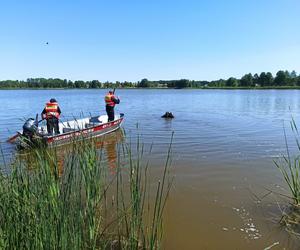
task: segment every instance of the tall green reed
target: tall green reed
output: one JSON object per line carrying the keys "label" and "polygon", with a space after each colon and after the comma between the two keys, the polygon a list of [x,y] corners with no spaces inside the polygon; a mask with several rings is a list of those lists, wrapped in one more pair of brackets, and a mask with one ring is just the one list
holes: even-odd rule
{"label": "tall green reed", "polygon": [[[10,176],[2,177],[1,182],[0,196],[1,202],[0,206],[1,210],[0,216],[1,222],[1,240],[3,248],[8,248],[12,246],[19,249],[31,248],[44,249],[66,249],[71,246],[76,249],[81,249],[87,246],[92,246],[96,244],[96,238],[94,234],[96,223],[96,206],[101,196],[101,188],[103,185],[101,175],[101,168],[98,168],[98,161],[96,151],[91,148],[92,146],[85,143],[80,143],[80,145],[74,145],[72,154],[66,162],[65,172],[61,177],[59,171],[59,162],[57,158],[58,154],[56,150],[49,150],[45,148],[41,148],[33,150],[32,157],[29,162],[25,162],[21,159],[12,166],[12,172]],[[33,171],[28,171],[28,167],[35,168]]]}
{"label": "tall green reed", "polygon": [[[157,249],[161,247],[163,210],[171,187],[167,173],[170,165],[171,145],[167,153],[166,163],[163,169],[162,179],[158,183],[154,201],[149,198],[151,193],[149,177],[149,163],[144,160],[144,147],[139,138],[136,143],[136,149],[132,150],[132,145],[124,143],[118,146],[117,173],[113,176],[108,176],[108,170],[103,151],[96,148],[93,140],[75,141],[65,149],[61,148],[50,149],[43,147],[33,149],[26,159],[20,158],[12,164],[10,175],[0,175],[0,248],[7,249],[13,248],[20,249]],[[109,199],[114,201],[114,205],[109,205]]]}
{"label": "tall green reed", "polygon": [[[300,174],[300,155],[295,156],[291,156],[290,152],[286,132],[284,128],[284,134],[287,153],[279,161],[275,161],[275,164],[280,171],[288,187],[290,195],[283,195],[284,197],[289,199],[289,205],[283,210],[281,210],[282,213],[280,221],[280,224],[283,225],[286,231],[295,236],[300,237]],[[291,123],[291,129],[294,135],[297,148],[300,152],[299,134],[297,126],[293,117]]]}
{"label": "tall green reed", "polygon": [[[129,167],[127,173],[123,171],[118,171],[116,197],[118,217],[122,219],[119,220],[119,231],[123,231],[118,235],[122,235],[127,240],[122,242],[119,238],[119,245],[122,245],[122,248],[131,249],[138,249],[142,248],[151,249],[160,249],[163,235],[163,214],[166,203],[171,187],[173,181],[169,174],[169,170],[171,162],[171,149],[173,138],[173,134],[172,134],[163,169],[155,189],[150,188],[151,183],[149,171],[150,161],[143,161],[143,159],[147,153],[143,145],[138,136],[135,153],[132,152],[133,148],[130,144],[125,146],[122,152],[128,155]],[[127,188],[124,188],[124,176],[129,177],[129,182]],[[153,144],[151,145],[148,153],[151,154]],[[127,190],[127,196],[123,193]]]}
{"label": "tall green reed", "polygon": [[[287,183],[291,196],[294,206],[300,207],[300,155],[299,155],[295,157],[291,157],[290,153],[286,134],[285,129],[284,131],[285,141],[286,145],[287,153],[286,155],[282,157],[282,162],[276,161],[275,160],[275,164],[282,174],[286,183]],[[296,124],[294,119],[292,119],[291,124],[291,128],[295,137],[296,144],[299,151],[300,152],[299,132]]]}

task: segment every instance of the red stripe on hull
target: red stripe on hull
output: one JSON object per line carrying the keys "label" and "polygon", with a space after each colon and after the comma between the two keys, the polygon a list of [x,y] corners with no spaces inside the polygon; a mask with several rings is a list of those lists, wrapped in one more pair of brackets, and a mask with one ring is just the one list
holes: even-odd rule
{"label": "red stripe on hull", "polygon": [[52,143],[70,139],[71,138],[77,137],[85,135],[93,135],[93,133],[98,132],[105,129],[113,127],[120,124],[123,120],[123,118],[118,119],[118,120],[103,124],[93,127],[75,131],[64,134],[56,135],[47,139],[47,144],[52,144]]}

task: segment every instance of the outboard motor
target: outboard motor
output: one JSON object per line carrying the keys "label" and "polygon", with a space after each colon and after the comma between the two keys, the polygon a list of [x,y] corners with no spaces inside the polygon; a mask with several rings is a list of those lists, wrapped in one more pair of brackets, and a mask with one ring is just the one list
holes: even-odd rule
{"label": "outboard motor", "polygon": [[33,118],[29,118],[28,121],[27,119],[23,126],[23,135],[27,137],[27,138],[31,138],[37,133],[38,129],[38,128],[34,119]]}

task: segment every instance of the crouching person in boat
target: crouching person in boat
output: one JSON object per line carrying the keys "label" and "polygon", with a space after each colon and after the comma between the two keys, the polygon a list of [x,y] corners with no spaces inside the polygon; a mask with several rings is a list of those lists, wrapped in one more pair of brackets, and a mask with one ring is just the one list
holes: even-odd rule
{"label": "crouching person in boat", "polygon": [[106,112],[108,116],[108,122],[113,121],[114,121],[114,109],[115,105],[120,103],[120,99],[114,95],[114,91],[109,91],[107,95],[105,97],[106,108]]}
{"label": "crouching person in boat", "polygon": [[59,134],[59,119],[61,112],[60,108],[56,100],[57,99],[52,98],[49,102],[47,102],[43,111],[42,112],[42,119],[46,119],[47,121],[47,131],[49,135],[53,135],[53,129],[55,133],[55,134]]}

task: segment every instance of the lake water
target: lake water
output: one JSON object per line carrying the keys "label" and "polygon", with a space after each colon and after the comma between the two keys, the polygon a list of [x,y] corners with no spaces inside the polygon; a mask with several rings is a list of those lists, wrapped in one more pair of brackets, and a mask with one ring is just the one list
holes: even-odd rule
{"label": "lake water", "polygon": [[[300,90],[169,90],[165,89],[149,90],[116,90],[121,99],[121,104],[117,106],[116,111],[125,113],[124,127],[127,140],[140,134],[146,146],[154,143],[154,149],[151,155],[152,166],[155,172],[160,170],[169,146],[171,135],[174,130],[174,138],[172,149],[173,164],[171,173],[176,176],[166,211],[164,249],[263,249],[278,242],[274,249],[299,249],[300,243],[288,234],[276,222],[281,212],[279,206],[283,201],[280,195],[271,194],[258,203],[257,199],[272,190],[277,193],[286,193],[283,180],[273,161],[277,157],[286,152],[284,133],[284,125],[292,154],[297,153],[289,123],[292,117],[300,125]],[[106,90],[0,90],[0,134],[1,146],[5,156],[5,161],[9,160],[14,152],[14,147],[4,141],[23,125],[25,118],[35,117],[36,112],[40,114],[46,101],[53,97],[57,98],[63,113],[62,120],[93,114],[106,113],[103,100]],[[167,111],[172,111],[176,119],[166,120],[159,117]]]}

